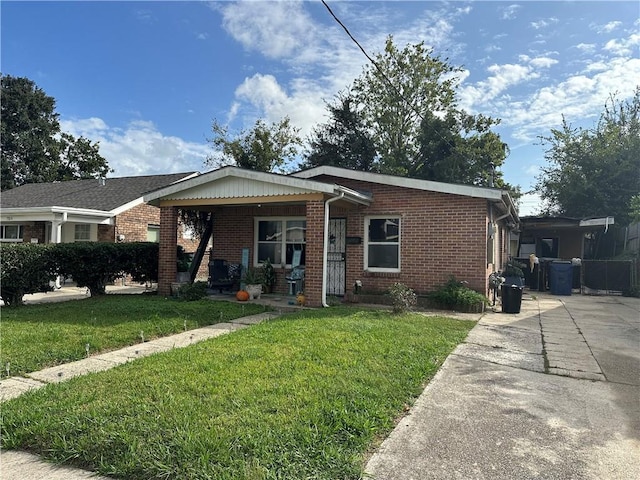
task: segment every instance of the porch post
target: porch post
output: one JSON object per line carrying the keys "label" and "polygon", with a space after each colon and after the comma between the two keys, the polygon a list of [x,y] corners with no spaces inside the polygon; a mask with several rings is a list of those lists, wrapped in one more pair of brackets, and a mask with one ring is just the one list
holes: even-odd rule
{"label": "porch post", "polygon": [[305,283],[304,292],[306,305],[313,307],[318,307],[322,306],[323,259],[324,241],[324,200],[313,200],[306,203],[306,250]]}
{"label": "porch post", "polygon": [[166,296],[171,295],[171,284],[176,281],[177,267],[177,227],[178,211],[177,207],[161,207],[160,216],[159,254],[158,277],[158,294]]}

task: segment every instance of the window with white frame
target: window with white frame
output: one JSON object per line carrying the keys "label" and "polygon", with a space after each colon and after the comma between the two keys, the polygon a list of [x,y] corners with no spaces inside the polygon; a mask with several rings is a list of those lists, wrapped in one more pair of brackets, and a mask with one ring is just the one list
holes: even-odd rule
{"label": "window with white frame", "polygon": [[23,242],[23,225],[2,225],[0,228],[0,241],[7,242]]}
{"label": "window with white frame", "polygon": [[365,269],[370,271],[389,272],[396,272],[400,271],[400,216],[381,216],[379,217],[369,217],[365,218]]}
{"label": "window with white frame", "polygon": [[294,256],[294,252],[299,251],[300,265],[305,265],[306,237],[306,219],[294,217],[270,217],[266,218],[256,218],[255,221],[255,263],[259,264],[269,259],[273,265],[280,265],[284,264],[291,266]]}
{"label": "window with white frame", "polygon": [[76,224],[74,227],[74,241],[91,241],[91,224]]}

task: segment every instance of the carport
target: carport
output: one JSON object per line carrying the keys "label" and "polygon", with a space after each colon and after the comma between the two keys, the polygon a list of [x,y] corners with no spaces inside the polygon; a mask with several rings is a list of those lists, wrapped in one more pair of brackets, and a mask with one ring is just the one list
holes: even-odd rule
{"label": "carport", "polygon": [[[282,247],[275,246],[281,250],[286,249],[286,219],[290,218],[302,223],[304,230],[298,246],[305,250],[305,295],[307,304],[311,306],[326,305],[327,248],[329,241],[329,221],[331,209],[350,209],[371,204],[370,196],[339,185],[277,174],[252,171],[229,166],[188,179],[150,193],[144,196],[144,201],[161,208],[158,292],[163,295],[171,294],[171,284],[176,281],[177,268],[176,263],[177,229],[179,210],[186,209],[211,213],[211,231],[213,235],[213,251],[215,256],[236,263],[241,263],[243,250],[249,250],[248,266],[256,266],[260,264],[257,252],[259,222],[263,219],[283,222]],[[278,261],[274,262],[279,280],[284,277],[291,268],[286,252],[279,251]]]}

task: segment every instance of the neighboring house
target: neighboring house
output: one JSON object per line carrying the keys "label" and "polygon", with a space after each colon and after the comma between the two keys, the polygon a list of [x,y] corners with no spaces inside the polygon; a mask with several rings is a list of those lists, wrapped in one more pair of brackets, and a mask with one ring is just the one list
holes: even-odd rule
{"label": "neighboring house", "polygon": [[519,248],[516,256],[520,258],[528,258],[533,252],[538,258],[571,260],[573,258],[591,258],[589,251],[589,240],[592,233],[599,230],[607,232],[614,223],[614,217],[590,218],[585,219],[566,217],[538,216],[527,216],[521,218],[521,230],[519,238]]}
{"label": "neighboring house", "polygon": [[276,291],[287,293],[287,278],[296,262],[305,266],[305,296],[308,304],[314,306],[326,304],[327,295],[345,295],[359,279],[365,292],[383,292],[396,282],[404,283],[418,292],[430,291],[453,276],[468,283],[471,288],[487,294],[489,273],[502,268],[510,252],[510,231],[516,229],[519,221],[516,210],[508,193],[499,189],[434,182],[323,166],[285,176],[226,167],[162,188],[144,196],[145,201],[161,208],[161,230],[159,288],[160,294],[169,294],[171,283],[175,277],[175,234],[178,209],[183,208],[213,212],[213,240],[212,257],[239,264],[244,260],[256,267],[269,257],[277,271]]}
{"label": "neighboring house", "polygon": [[[144,203],[143,194],[195,176],[197,172],[173,174],[78,180],[60,182],[27,184],[2,192],[0,196],[0,242],[63,243],[82,241],[121,242],[148,241],[159,241],[160,209]],[[194,251],[198,242],[191,238],[185,238],[181,229],[175,235],[180,238],[178,243],[184,246],[186,251]]]}

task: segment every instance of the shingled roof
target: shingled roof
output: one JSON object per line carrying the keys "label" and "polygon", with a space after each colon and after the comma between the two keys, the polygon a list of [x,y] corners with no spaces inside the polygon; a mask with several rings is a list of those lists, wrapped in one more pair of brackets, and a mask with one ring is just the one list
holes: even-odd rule
{"label": "shingled roof", "polygon": [[193,176],[197,172],[187,172],[171,174],[110,178],[105,179],[103,186],[97,179],[78,180],[49,183],[39,183],[27,184],[2,192],[0,196],[0,208],[64,207],[97,210],[109,212],[140,198],[146,193],[165,187],[186,178]]}

